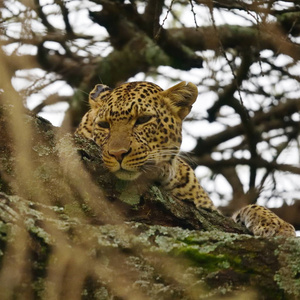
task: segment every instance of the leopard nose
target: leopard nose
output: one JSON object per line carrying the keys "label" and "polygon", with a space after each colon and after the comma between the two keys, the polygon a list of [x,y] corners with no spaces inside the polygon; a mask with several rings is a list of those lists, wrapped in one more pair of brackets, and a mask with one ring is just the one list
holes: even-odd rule
{"label": "leopard nose", "polygon": [[130,153],[131,149],[131,148],[129,149],[124,149],[110,150],[109,153],[111,156],[115,157],[115,159],[119,162],[121,162],[124,158],[124,157]]}

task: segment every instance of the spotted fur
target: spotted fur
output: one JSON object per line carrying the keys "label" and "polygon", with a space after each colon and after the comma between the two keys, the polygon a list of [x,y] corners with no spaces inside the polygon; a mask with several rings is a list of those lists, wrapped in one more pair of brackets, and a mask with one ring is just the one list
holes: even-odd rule
{"label": "spotted fur", "polygon": [[241,209],[233,215],[234,221],[242,225],[245,225],[254,235],[261,236],[274,236],[278,235],[285,236],[295,236],[295,230],[293,226],[280,218],[275,214],[268,209],[259,205],[253,204],[254,205],[249,205]]}
{"label": "spotted fur", "polygon": [[[182,121],[188,114],[198,95],[197,87],[191,83],[182,82],[164,91],[157,85],[147,82],[133,82],[124,84],[112,90],[107,86],[100,84],[96,85],[89,95],[89,101],[91,108],[84,116],[75,134],[94,140],[102,150],[102,159],[108,170],[121,180],[135,180],[143,176],[150,180],[157,182],[176,199],[187,201],[193,201],[197,207],[213,210],[216,209],[208,195],[200,185],[191,167],[178,156],[181,141]],[[236,214],[235,220],[245,224],[254,234],[265,235],[281,234],[287,231],[279,229],[291,226],[264,208],[248,206]],[[269,223],[277,223],[280,228],[272,230],[265,230],[265,226]],[[266,221],[260,222],[256,216],[264,213],[267,211]],[[259,227],[257,230],[255,224]]]}

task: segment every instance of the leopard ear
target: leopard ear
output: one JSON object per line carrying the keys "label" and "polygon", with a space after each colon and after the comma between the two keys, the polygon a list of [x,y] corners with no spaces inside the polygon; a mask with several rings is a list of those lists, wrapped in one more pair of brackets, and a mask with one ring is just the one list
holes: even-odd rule
{"label": "leopard ear", "polygon": [[100,99],[104,99],[104,95],[105,97],[112,89],[109,87],[105,85],[101,84],[97,84],[91,92],[90,91],[89,98],[89,103],[91,107],[91,108],[95,108],[99,107],[100,101]]}
{"label": "leopard ear", "polygon": [[190,111],[192,107],[192,104],[196,101],[198,94],[197,86],[191,83],[182,82],[162,92],[162,96],[164,97],[165,101],[173,112],[174,113],[182,120],[187,116]]}

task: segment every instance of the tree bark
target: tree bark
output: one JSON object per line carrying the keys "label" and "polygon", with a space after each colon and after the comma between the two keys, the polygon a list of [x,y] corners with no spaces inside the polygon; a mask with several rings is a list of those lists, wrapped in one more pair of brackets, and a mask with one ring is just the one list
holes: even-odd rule
{"label": "tree bark", "polygon": [[195,209],[192,203],[183,203],[172,199],[156,186],[141,189],[145,184],[134,186],[117,180],[103,168],[98,147],[91,142],[77,138],[56,128],[41,118],[30,115],[14,115],[16,111],[3,105],[0,109],[0,122],[2,130],[0,158],[1,162],[0,192],[0,289],[1,299],[200,299],[218,299],[222,296],[255,299],[300,299],[300,241],[296,238],[257,238],[247,234],[245,230],[217,213]]}

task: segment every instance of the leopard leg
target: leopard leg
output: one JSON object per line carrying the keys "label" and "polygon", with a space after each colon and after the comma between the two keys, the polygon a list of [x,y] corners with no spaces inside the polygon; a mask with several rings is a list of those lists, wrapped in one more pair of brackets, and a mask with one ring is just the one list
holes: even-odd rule
{"label": "leopard leg", "polygon": [[167,191],[169,191],[174,198],[185,201],[193,201],[197,208],[202,208],[212,210],[217,210],[212,201],[209,197],[205,190],[200,185],[192,168],[185,162],[178,157],[176,157],[173,162],[171,171],[168,172],[168,176],[165,177],[162,184],[164,189]]}
{"label": "leopard leg", "polygon": [[295,230],[293,226],[280,218],[275,214],[268,209],[264,207],[255,204],[251,204],[244,207],[235,213],[232,217],[235,222],[243,225],[247,227],[254,235],[268,237],[275,236],[279,235],[289,237],[296,236]]}
{"label": "leopard leg", "polygon": [[[194,172],[190,166],[178,157],[172,163],[164,172],[162,182],[163,188],[167,191],[169,191],[174,198],[185,201],[193,201],[197,208],[203,208],[211,210],[217,210],[208,195],[198,182],[198,181]],[[234,214],[232,218],[237,223],[239,223],[245,226],[256,236],[270,237],[279,235],[288,237],[292,237],[296,236],[294,227],[280,218],[268,209],[259,205],[253,204],[244,207]]]}

